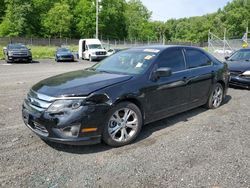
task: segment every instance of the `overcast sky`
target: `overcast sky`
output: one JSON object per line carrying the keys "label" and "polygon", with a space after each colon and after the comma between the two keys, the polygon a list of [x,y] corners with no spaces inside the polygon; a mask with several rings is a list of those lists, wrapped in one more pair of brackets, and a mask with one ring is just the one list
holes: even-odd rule
{"label": "overcast sky", "polygon": [[230,0],[141,0],[146,7],[153,12],[152,19],[153,20],[158,20],[165,21],[171,18],[179,18],[195,16],[200,16],[208,13],[212,13],[225,6]]}

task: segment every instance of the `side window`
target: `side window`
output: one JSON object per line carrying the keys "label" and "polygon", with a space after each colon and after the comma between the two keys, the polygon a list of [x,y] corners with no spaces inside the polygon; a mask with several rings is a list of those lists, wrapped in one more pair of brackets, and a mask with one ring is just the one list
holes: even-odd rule
{"label": "side window", "polygon": [[159,65],[158,66],[159,68],[163,67],[167,67],[172,69],[172,72],[175,72],[180,71],[185,69],[185,63],[182,51],[181,49],[169,49],[171,50],[167,50],[161,54],[158,61],[159,61]]}
{"label": "side window", "polygon": [[192,49],[187,49],[186,52],[187,60],[188,64],[188,68],[193,68],[205,66],[211,65],[212,61],[203,53],[198,50]]}

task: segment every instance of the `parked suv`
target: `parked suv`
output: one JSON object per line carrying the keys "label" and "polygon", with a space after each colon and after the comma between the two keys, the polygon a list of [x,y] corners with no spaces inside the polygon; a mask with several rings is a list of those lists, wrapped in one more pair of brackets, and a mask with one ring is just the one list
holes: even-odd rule
{"label": "parked suv", "polygon": [[18,62],[27,62],[31,63],[32,61],[32,54],[30,50],[25,45],[21,44],[17,43],[19,44],[10,44],[6,47],[4,47],[3,52],[4,50],[5,59],[7,63]]}
{"label": "parked suv", "polygon": [[152,47],[143,47],[126,50],[115,54],[88,69],[71,72],[52,77],[42,81],[32,87],[25,100],[23,106],[23,118],[26,125],[35,133],[43,139],[46,140],[68,144],[93,144],[98,143],[102,140],[109,145],[114,146],[122,146],[131,143],[138,135],[143,125],[165,118],[169,116],[195,108],[204,105],[210,109],[218,108],[222,103],[228,89],[229,73],[226,63],[222,63],[212,56],[201,49],[192,47],[178,46],[154,46]]}

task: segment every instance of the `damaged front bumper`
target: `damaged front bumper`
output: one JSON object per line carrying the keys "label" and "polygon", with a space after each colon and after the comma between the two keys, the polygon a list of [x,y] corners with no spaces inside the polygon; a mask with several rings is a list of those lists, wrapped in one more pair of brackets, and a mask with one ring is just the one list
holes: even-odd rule
{"label": "damaged front bumper", "polygon": [[[49,105],[49,101],[44,101],[44,98],[39,98],[32,96],[28,96],[24,101],[22,110],[22,114],[24,122],[29,129],[30,129],[40,137],[45,140],[60,143],[74,145],[85,145],[96,144],[101,142],[101,136],[103,127],[105,120],[105,115],[110,107],[105,104],[93,104],[83,105],[76,109],[71,109],[67,108],[59,113],[51,113],[47,111]],[[42,108],[46,106],[47,108]]]}

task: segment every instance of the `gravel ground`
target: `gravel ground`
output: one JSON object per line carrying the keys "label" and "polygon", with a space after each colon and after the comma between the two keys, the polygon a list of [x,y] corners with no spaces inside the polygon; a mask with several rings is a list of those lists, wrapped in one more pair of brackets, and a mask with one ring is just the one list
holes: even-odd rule
{"label": "gravel ground", "polygon": [[57,74],[90,66],[89,62],[67,63],[58,64],[43,60],[33,64],[16,64],[8,66],[0,60],[0,187],[212,187],[245,187],[250,187],[250,90],[230,89],[224,105],[216,110],[207,110],[203,108],[199,108],[156,122],[144,127],[138,139],[133,144],[119,148],[111,148],[103,144],[91,146],[66,146],[58,144],[47,144],[34,135],[24,124],[21,117],[21,106],[23,99],[31,86],[40,80]]}

